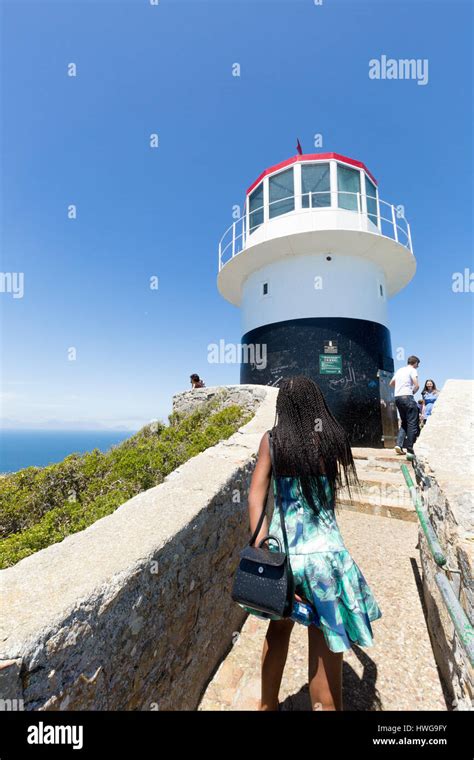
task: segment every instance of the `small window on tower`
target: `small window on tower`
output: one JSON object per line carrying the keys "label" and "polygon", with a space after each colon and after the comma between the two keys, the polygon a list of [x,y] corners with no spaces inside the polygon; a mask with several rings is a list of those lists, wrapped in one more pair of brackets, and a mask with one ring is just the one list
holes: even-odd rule
{"label": "small window on tower", "polygon": [[380,296],[382,297],[384,296],[383,285],[381,284],[379,284],[379,288]]}
{"label": "small window on tower", "polygon": [[262,288],[262,293],[263,295],[267,295],[268,293],[268,282],[264,282]]}

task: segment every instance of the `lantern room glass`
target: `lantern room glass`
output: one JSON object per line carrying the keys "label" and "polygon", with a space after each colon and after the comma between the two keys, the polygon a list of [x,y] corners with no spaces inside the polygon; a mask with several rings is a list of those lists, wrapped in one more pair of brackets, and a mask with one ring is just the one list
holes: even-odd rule
{"label": "lantern room glass", "polygon": [[264,219],[263,198],[263,182],[249,195],[249,232],[251,233],[261,225]]}
{"label": "lantern room glass", "polygon": [[377,188],[365,174],[365,186],[366,194],[367,212],[368,216],[373,223],[378,226],[377,192]]}
{"label": "lantern room glass", "polygon": [[327,207],[331,205],[330,190],[330,174],[329,163],[320,163],[316,164],[302,164],[302,208]]}
{"label": "lantern room glass", "polygon": [[273,218],[279,215],[287,213],[295,209],[294,196],[294,185],[293,168],[269,177],[269,218]]}
{"label": "lantern room glass", "polygon": [[[336,207],[353,211],[363,211],[377,228],[380,223],[378,204],[378,189],[374,182],[370,180],[366,173],[336,161],[325,162],[301,162],[301,168],[294,172],[293,167],[283,170],[264,179],[248,196],[248,229],[250,234],[270,219],[292,212],[297,208],[311,209]],[[301,205],[296,203],[296,197],[301,200]]]}
{"label": "lantern room glass", "polygon": [[338,194],[338,206],[341,208],[356,211],[358,210],[358,205],[357,196],[360,192],[360,171],[338,164],[337,167]]}

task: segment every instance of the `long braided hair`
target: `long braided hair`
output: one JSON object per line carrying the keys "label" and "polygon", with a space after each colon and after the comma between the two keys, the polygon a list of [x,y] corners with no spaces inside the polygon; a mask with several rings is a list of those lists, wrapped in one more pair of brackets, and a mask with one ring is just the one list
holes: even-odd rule
{"label": "long braided hair", "polygon": [[[276,419],[272,432],[274,447],[275,476],[295,476],[299,477],[303,493],[309,503],[317,513],[322,506],[326,508],[334,508],[337,489],[346,487],[351,498],[351,488],[359,484],[348,436],[329,409],[321,390],[315,382],[306,376],[300,375],[283,379],[280,385],[276,405]],[[329,486],[329,495],[326,482],[320,475],[326,475]]]}

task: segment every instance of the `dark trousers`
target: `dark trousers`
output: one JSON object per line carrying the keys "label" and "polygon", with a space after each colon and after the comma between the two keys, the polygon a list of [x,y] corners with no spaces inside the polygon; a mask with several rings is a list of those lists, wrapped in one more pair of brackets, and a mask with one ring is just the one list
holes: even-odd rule
{"label": "dark trousers", "polygon": [[401,426],[397,438],[397,445],[401,447],[405,447],[407,451],[413,453],[413,445],[419,433],[419,408],[412,394],[403,396],[396,396],[395,401],[401,420]]}

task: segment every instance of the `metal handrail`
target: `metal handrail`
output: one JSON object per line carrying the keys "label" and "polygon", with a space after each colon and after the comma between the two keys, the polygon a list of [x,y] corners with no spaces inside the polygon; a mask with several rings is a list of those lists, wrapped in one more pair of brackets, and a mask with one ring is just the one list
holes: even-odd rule
{"label": "metal handrail", "polygon": [[[374,196],[370,196],[357,192],[335,190],[315,191],[310,191],[290,196],[263,204],[252,210],[246,209],[245,213],[235,221],[226,229],[219,242],[218,251],[218,266],[220,271],[229,260],[243,251],[251,234],[259,227],[269,223],[287,214],[303,214],[313,211],[343,210],[357,213],[359,217],[359,225],[361,230],[361,218],[369,219],[376,218],[378,223],[373,223],[382,237],[389,237],[413,252],[412,246],[410,226],[404,216],[397,216],[395,206]],[[274,217],[265,218],[265,209],[290,201],[294,203],[298,200],[298,209],[294,208]],[[339,196],[355,196],[356,208],[352,209],[339,205]],[[327,196],[330,200],[329,205],[322,206],[313,204],[313,196]],[[263,213],[264,220],[250,229],[252,217],[259,212]],[[388,223],[393,231],[393,238],[382,231],[382,222]],[[367,209],[367,199],[376,201],[377,209],[374,213]],[[380,206],[386,206],[390,211],[389,217],[381,216]],[[403,219],[406,225],[406,229],[397,224],[396,219]],[[231,248],[231,256],[223,263],[223,256]],[[308,206],[303,207],[302,198],[308,199]],[[400,240],[400,235],[406,237],[406,243]],[[230,234],[230,238],[226,243],[226,237]],[[335,196],[337,203],[333,203]]]}
{"label": "metal handrail", "polygon": [[474,666],[474,630],[467,617],[457,598],[451,583],[443,573],[439,572],[435,574],[435,579],[457,634],[467,655],[472,668]]}
{"label": "metal handrail", "polygon": [[402,463],[401,469],[412,498],[413,503],[432,554],[438,566],[442,566],[446,564],[446,558],[443,552],[431,523],[427,510],[422,504],[416,488],[406,465]]}
{"label": "metal handrail", "polygon": [[[474,667],[474,629],[460,603],[448,578],[441,572],[436,572],[435,579],[449,615],[472,667]],[[415,509],[432,555],[437,565],[442,568],[449,569],[446,558],[439,543],[436,533],[432,525],[427,511],[421,502],[420,497],[406,465],[402,464],[401,469],[410,492]]]}

